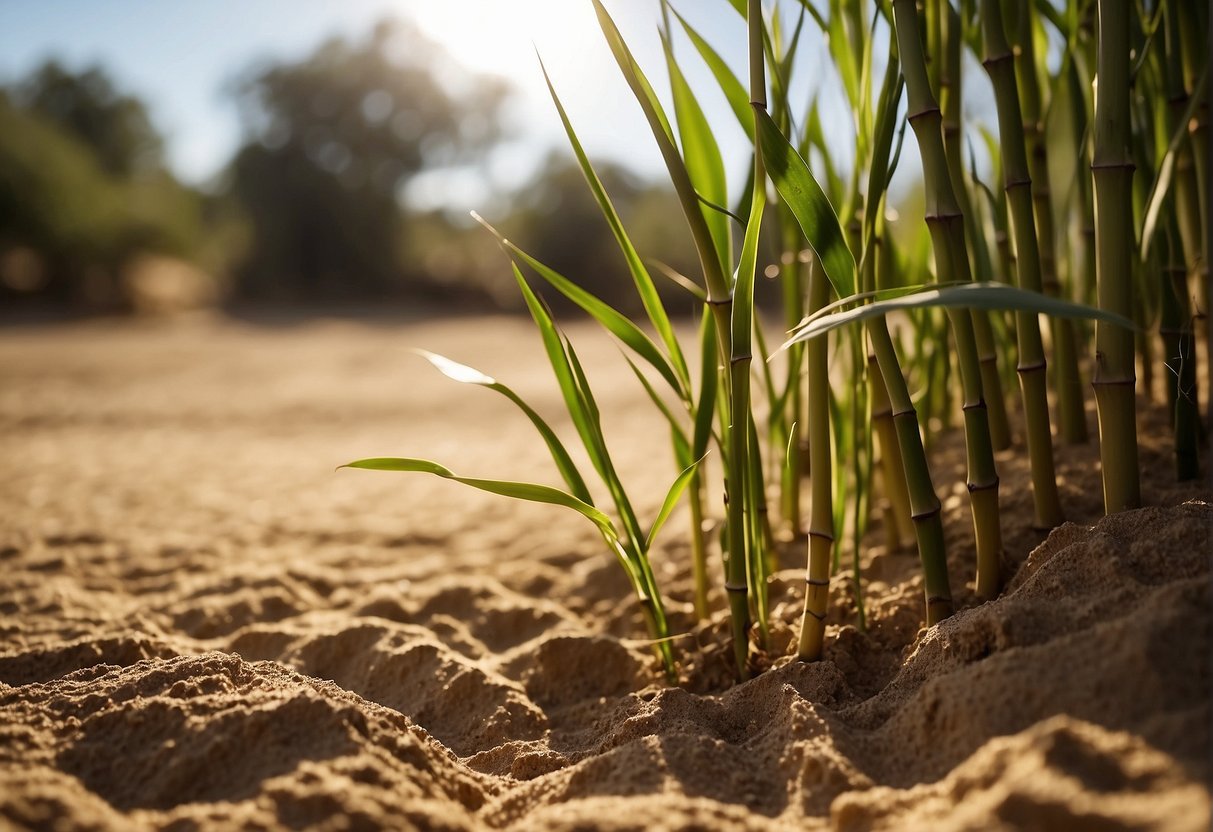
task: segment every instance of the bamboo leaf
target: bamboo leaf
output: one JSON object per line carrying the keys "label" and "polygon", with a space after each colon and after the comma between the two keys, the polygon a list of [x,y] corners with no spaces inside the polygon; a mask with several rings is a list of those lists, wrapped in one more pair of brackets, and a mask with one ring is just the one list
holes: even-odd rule
{"label": "bamboo leaf", "polygon": [[574,510],[593,522],[609,540],[618,541],[618,535],[609,517],[593,506],[559,489],[535,483],[474,478],[457,475],[438,463],[418,458],[368,458],[355,461],[338,467],[372,470],[428,473],[488,492],[521,500],[562,506]]}
{"label": "bamboo leaf", "polygon": [[[592,193],[622,252],[649,319],[665,345],[681,385],[675,385],[675,390],[684,390],[689,379],[689,374],[679,345],[665,310],[650,276],[623,226],[622,222],[601,181],[589,160],[575,132],[565,109],[541,60],[541,68],[551,96],[563,125],[568,139]],[[723,179],[723,167],[720,174]]]}
{"label": "bamboo leaf", "polygon": [[742,128],[752,140],[753,134],[753,124],[748,94],[744,86],[729,66],[711,46],[678,12],[673,11],[696,49],[713,75]]}
{"label": "bamboo leaf", "polygon": [[586,503],[592,503],[588,488],[564,446],[546,421],[515,392],[507,386],[471,367],[461,364],[441,355],[424,350],[413,350],[426,359],[437,369],[449,378],[460,383],[475,384],[496,391],[514,403],[530,420],[545,442],[562,477],[574,496]]}
{"label": "bamboo leaf", "polygon": [[1175,162],[1183,142],[1188,139],[1188,126],[1202,100],[1208,76],[1208,67],[1206,63],[1193,89],[1188,105],[1181,119],[1177,120],[1165,154],[1158,168],[1147,203],[1141,234],[1141,261],[1147,262],[1151,243],[1156,230],[1163,202],[1170,191]]}
{"label": "bamboo leaf", "polygon": [[636,62],[612,19],[600,0],[592,0],[599,23],[616,62],[644,113],[662,156],[691,232],[703,270],[709,295],[722,298],[727,294],[727,286],[713,237],[701,210],[698,195],[674,140],[673,132],[659,100]]}
{"label": "bamboo leaf", "polygon": [[1043,314],[1059,317],[1094,319],[1132,330],[1137,328],[1133,322],[1121,316],[1092,307],[1059,299],[1000,283],[968,283],[942,287],[935,287],[837,312],[811,318],[793,334],[780,349],[785,349],[792,344],[810,340],[843,326],[901,310],[927,308],[964,308],[1009,311]]}
{"label": "bamboo leaf", "polygon": [[702,457],[683,470],[672,484],[654,521],[646,538],[645,547],[646,552],[651,549],[658,533],[668,518],[703,459]]}
{"label": "bamboo leaf", "polygon": [[[710,125],[675,59],[669,39],[663,34],[662,39],[681,142],[683,160],[700,201],[709,206],[722,206],[728,203],[727,182],[724,164]],[[731,262],[731,232],[727,212],[707,211],[705,217],[723,267]]]}
{"label": "bamboo leaf", "polygon": [[[499,240],[500,244],[527,264],[541,277],[597,320],[604,327],[656,369],[674,390],[682,394],[685,388],[678,373],[653,342],[636,324],[608,304],[525,252],[490,225],[480,215],[473,212],[472,216]],[[671,328],[670,339],[675,339]]]}
{"label": "bamboo leaf", "polygon": [[696,406],[692,439],[692,454],[698,456],[705,454],[712,435],[713,418],[717,400],[719,379],[716,328],[714,316],[710,314],[705,314],[701,323],[700,338],[700,391]]}
{"label": "bamboo leaf", "polygon": [[846,243],[844,234],[834,210],[805,162],[766,113],[757,111],[758,130],[764,163],[780,195],[791,210],[835,291],[842,298],[855,292],[855,261]]}
{"label": "bamboo leaf", "polygon": [[597,429],[589,413],[559,333],[546,307],[530,287],[516,264],[512,264],[514,275],[528,308],[541,334],[541,338],[570,416],[595,469],[601,477],[605,477],[606,464],[599,450],[601,444]]}

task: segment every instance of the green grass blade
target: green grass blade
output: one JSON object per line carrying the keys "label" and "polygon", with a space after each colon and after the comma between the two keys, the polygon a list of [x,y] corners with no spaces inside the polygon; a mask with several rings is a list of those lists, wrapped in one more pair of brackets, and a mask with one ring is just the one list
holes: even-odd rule
{"label": "green grass blade", "polygon": [[[638,326],[620,312],[519,248],[477,214],[473,213],[474,218],[493,234],[508,251],[522,260],[547,282],[588,313],[616,337],[657,370],[676,392],[685,394],[685,386],[680,379],[679,374],[654,343]],[[670,338],[674,337],[671,329]]]}
{"label": "green grass blade", "polygon": [[562,478],[574,496],[586,503],[592,503],[588,488],[564,446],[546,421],[511,388],[477,370],[435,353],[424,350],[414,350],[448,378],[461,383],[475,384],[496,391],[511,401],[527,416],[543,439]]}
{"label": "green grass blade", "polygon": [[598,451],[599,443],[591,417],[587,412],[586,405],[559,333],[546,307],[530,287],[515,263],[513,271],[525,302],[536,324],[570,416],[595,469],[605,479],[605,463]]}
{"label": "green grass blade", "polygon": [[633,362],[625,356],[625,360],[643,387],[650,399],[666,419],[671,429],[673,441],[676,447],[676,457],[682,466],[689,464],[690,445],[680,420],[660,395],[654,388],[649,380]]}
{"label": "green grass blade", "polygon": [[729,66],[702,36],[680,15],[675,10],[675,14],[692,43],[711,72],[743,130],[752,140],[753,132],[753,123],[748,94],[744,86]]}
{"label": "green grass blade", "polygon": [[650,551],[658,533],[670,515],[688,484],[702,462],[702,457],[688,466],[680,473],[671,486],[655,519],[646,538],[645,547],[646,552]]}
{"label": "green grass blade", "polygon": [[809,319],[780,349],[818,337],[840,327],[899,310],[941,307],[946,308],[965,308],[1034,313],[1062,317],[1092,319],[1135,330],[1133,322],[1119,315],[1085,305],[1063,300],[1001,283],[967,283],[942,287],[934,287],[908,294]]}
{"label": "green grass blade", "polygon": [[697,457],[704,456],[712,436],[713,419],[718,395],[719,377],[719,356],[714,315],[705,313],[701,324],[700,337],[701,354],[699,396],[696,406],[692,439],[692,454]]}
{"label": "green grass blade", "polygon": [[[674,56],[670,42],[663,32],[662,38],[681,143],[684,163],[701,201],[710,206],[723,206],[728,204],[727,182],[724,164],[710,125]],[[731,260],[732,242],[728,216],[717,210],[707,210],[704,216],[713,237],[722,267],[726,269]]]}
{"label": "green grass blade", "polygon": [[474,478],[457,475],[438,463],[418,458],[369,458],[355,461],[339,467],[372,470],[428,473],[464,484],[480,490],[521,500],[562,506],[574,510],[593,522],[608,539],[617,541],[618,535],[609,517],[598,509],[570,494],[552,487],[534,483]]}
{"label": "green grass blade", "polygon": [[700,303],[706,303],[708,298],[705,290],[692,280],[664,262],[653,260],[649,260],[650,265],[656,268],[660,274],[687,292]]}
{"label": "green grass blade", "polygon": [[805,162],[766,113],[758,112],[757,123],[763,158],[770,176],[782,198],[791,210],[835,291],[841,297],[849,296],[855,292],[855,261],[848,247],[836,213]]}
{"label": "green grass blade", "polygon": [[691,232],[703,270],[709,295],[722,300],[728,293],[728,287],[711,232],[701,211],[699,198],[677,146],[667,117],[654,91],[637,64],[612,19],[600,0],[593,0],[594,8],[604,35],[616,61],[644,114],[661,153]]}
{"label": "green grass blade", "polygon": [[[541,68],[551,96],[565,130],[568,139],[592,193],[620,248],[649,319],[665,345],[682,386],[676,389],[685,389],[689,380],[689,373],[678,342],[652,279],[625,230],[621,220],[601,181],[589,160],[549,76],[541,61]],[[723,166],[721,162],[720,176],[723,181]],[[715,154],[719,163],[719,149]]]}
{"label": "green grass blade", "polygon": [[1188,106],[1181,119],[1176,120],[1176,125],[1154,179],[1149,196],[1141,233],[1141,261],[1147,262],[1151,243],[1154,236],[1163,202],[1169,192],[1176,158],[1182,143],[1188,140],[1189,124],[1199,106],[1204,103],[1203,96],[1208,76],[1208,67],[1206,63],[1191,94]]}
{"label": "green grass blade", "polygon": [[626,535],[631,543],[637,547],[644,538],[635,512],[609,455],[601,425],[600,412],[583,368],[571,343],[566,337],[564,341],[564,349],[578,389],[584,412],[589,422],[590,432],[595,446],[593,451],[601,462],[601,474],[618,512]]}

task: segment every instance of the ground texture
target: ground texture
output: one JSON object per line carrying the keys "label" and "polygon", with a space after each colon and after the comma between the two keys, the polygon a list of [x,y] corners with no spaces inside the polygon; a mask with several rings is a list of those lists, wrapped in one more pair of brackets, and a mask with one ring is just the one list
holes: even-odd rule
{"label": "ground texture", "polygon": [[[540,439],[504,398],[445,380],[408,349],[425,346],[499,377],[566,429],[535,333],[515,319],[246,324],[202,318],[179,326],[94,323],[0,332],[0,827],[120,830],[183,829],[1145,829],[1205,830],[1210,826],[1210,559],[1213,512],[1208,491],[1172,484],[1165,422],[1147,410],[1143,459],[1147,508],[1101,520],[1096,448],[1057,448],[1068,522],[1047,536],[1033,530],[1022,445],[1001,454],[1008,590],[981,606],[971,597],[971,538],[957,441],[945,436],[933,463],[947,517],[959,613],[931,630],[920,630],[922,591],[913,553],[887,551],[878,526],[864,550],[867,627],[860,631],[848,575],[835,578],[825,661],[807,665],[789,660],[802,597],[803,543],[787,543],[773,584],[773,643],[754,681],[732,685],[723,596],[711,622],[693,622],[684,512],[675,513],[653,558],[680,637],[681,685],[667,687],[654,662],[621,571],[584,520],[555,508],[518,504],[426,476],[333,469],[358,456],[409,455],[433,458],[462,474],[557,481]],[[612,344],[584,324],[570,328],[601,402],[616,464],[650,518],[674,473],[661,423]]]}

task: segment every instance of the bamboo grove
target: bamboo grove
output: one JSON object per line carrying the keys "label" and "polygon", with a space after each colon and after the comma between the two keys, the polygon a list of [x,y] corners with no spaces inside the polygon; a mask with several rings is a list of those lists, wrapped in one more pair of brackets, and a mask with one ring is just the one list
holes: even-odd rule
{"label": "bamboo grove", "polygon": [[[1172,419],[1176,479],[1201,477],[1209,420],[1198,368],[1209,360],[1208,311],[1208,4],[1175,0],[1036,0],[885,0],[717,1],[737,11],[737,37],[747,45],[748,65],[741,74],[666,0],[660,0],[664,67],[641,67],[601,0],[588,0],[639,114],[636,127],[652,134],[698,255],[698,273],[681,275],[637,252],[558,95],[559,78],[546,78],[555,110],[620,253],[620,279],[632,281],[646,316],[633,321],[477,218],[504,249],[593,473],[583,472],[550,424],[504,383],[440,355],[424,355],[451,379],[487,387],[514,402],[548,447],[562,486],[470,478],[414,457],[362,459],[349,467],[431,473],[509,497],[564,506],[589,518],[625,569],[657,653],[672,681],[677,678],[678,642],[649,558],[657,535],[685,496],[697,619],[728,614],[737,676],[748,677],[756,650],[768,649],[768,586],[778,547],[800,546],[807,566],[798,656],[811,661],[823,656],[832,576],[847,568],[863,626],[861,543],[875,515],[890,547],[917,548],[923,573],[925,623],[932,626],[955,611],[942,520],[941,486],[927,460],[940,429],[963,428],[976,569],[971,578],[980,601],[999,595],[1003,554],[997,451],[1017,447],[1029,458],[1035,527],[1049,530],[1067,518],[1055,466],[1074,445],[1099,441],[1105,510],[1110,514],[1141,505],[1136,402],[1161,390]],[[644,525],[612,461],[595,394],[574,347],[542,297],[546,291],[567,296],[618,340],[671,439],[670,487],[662,504]],[[823,42],[833,71],[817,84],[836,84],[848,109],[855,154],[844,160],[825,136],[822,98],[801,105],[792,91],[805,67],[822,65],[806,44]],[[888,186],[902,161],[908,131],[916,147],[925,211],[908,233],[892,234]],[[747,185],[731,194],[725,159],[702,102],[721,95],[749,140]],[[782,345],[755,306],[755,285],[764,273],[780,282]],[[692,61],[707,69],[715,88],[693,90],[683,69]],[[676,323],[671,310],[695,309],[693,329]],[[967,105],[965,91],[994,104],[978,111]],[[658,72],[669,82],[664,101],[651,80]],[[1093,399],[1097,432],[1089,430],[1087,402]]]}

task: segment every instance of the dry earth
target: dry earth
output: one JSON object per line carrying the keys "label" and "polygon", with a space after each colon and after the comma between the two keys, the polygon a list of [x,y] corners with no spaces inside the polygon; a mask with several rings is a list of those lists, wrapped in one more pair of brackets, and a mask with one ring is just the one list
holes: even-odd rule
{"label": "dry earth", "polygon": [[[1145,498],[1152,507],[1101,520],[1095,448],[1058,449],[1069,522],[1047,538],[1032,530],[1022,447],[1002,454],[1009,588],[999,600],[977,607],[965,585],[973,564],[957,441],[945,438],[934,465],[946,503],[959,614],[920,632],[921,586],[912,554],[885,551],[877,528],[865,553],[868,630],[858,630],[848,576],[835,578],[826,661],[806,665],[787,659],[801,600],[802,545],[789,545],[772,587],[776,624],[765,671],[746,685],[730,685],[723,598],[711,623],[692,622],[684,512],[675,515],[654,557],[685,657],[680,687],[663,684],[620,571],[583,519],[550,507],[521,505],[425,476],[332,469],[360,456],[415,455],[438,459],[460,473],[556,481],[548,457],[528,422],[492,393],[447,382],[407,349],[423,345],[501,377],[561,425],[559,404],[533,331],[517,319],[251,325],[200,318],[181,326],[92,323],[0,332],[0,827],[73,830],[262,829],[1208,829],[1210,821],[1210,493],[1171,484],[1164,421],[1147,412]],[[614,348],[585,324],[570,329],[595,383],[618,466],[649,517],[674,473],[661,424]]]}

